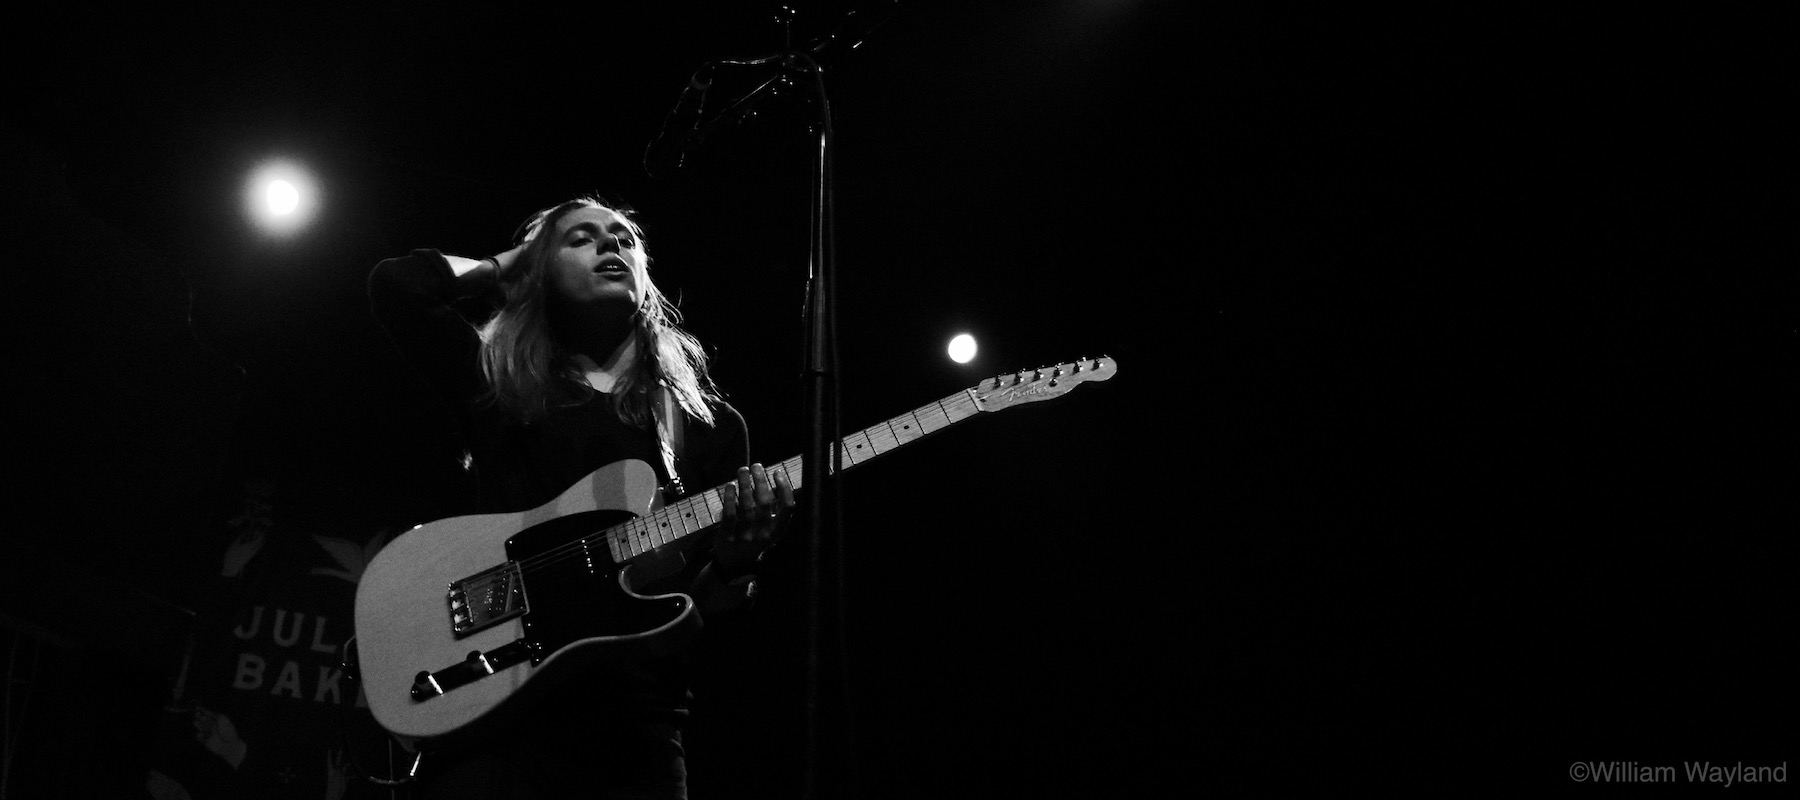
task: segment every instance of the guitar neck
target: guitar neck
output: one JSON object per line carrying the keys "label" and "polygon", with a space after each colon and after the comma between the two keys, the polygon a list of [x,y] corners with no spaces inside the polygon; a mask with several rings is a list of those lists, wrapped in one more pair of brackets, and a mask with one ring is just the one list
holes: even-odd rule
{"label": "guitar neck", "polygon": [[[723,521],[723,490],[725,483],[683,499],[661,510],[609,529],[597,535],[607,537],[609,550],[615,559],[622,562],[703,532]],[[967,389],[844,437],[841,441],[843,469],[859,465],[926,436],[973,417],[983,410],[981,398],[972,390]],[[804,457],[796,456],[766,467],[768,473],[781,473],[793,489],[800,490],[804,484]],[[836,472],[837,463],[827,463],[826,473]]]}
{"label": "guitar neck", "polygon": [[[1116,372],[1116,363],[1105,357],[1075,361],[999,376],[842,438],[826,474],[861,464],[981,413],[1057,398],[1084,382],[1109,380]],[[616,562],[624,562],[704,531],[723,521],[723,484],[684,499],[665,508],[589,537],[605,537],[610,552]],[[798,456],[767,467],[768,472],[783,476],[794,490],[803,489],[803,458]]]}

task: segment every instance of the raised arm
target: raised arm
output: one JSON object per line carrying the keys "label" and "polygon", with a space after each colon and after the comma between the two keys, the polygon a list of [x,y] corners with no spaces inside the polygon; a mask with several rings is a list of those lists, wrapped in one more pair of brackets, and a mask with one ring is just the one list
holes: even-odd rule
{"label": "raised arm", "polygon": [[481,294],[493,287],[500,265],[510,268],[518,252],[516,248],[486,260],[446,255],[431,249],[416,249],[407,255],[381,261],[370,274],[368,285],[372,313],[404,358],[437,393],[460,413],[481,392],[482,384],[478,359],[480,341],[476,330],[453,305],[459,300]]}
{"label": "raised arm", "polygon": [[443,256],[455,277],[456,290],[460,296],[466,297],[477,295],[493,287],[499,276],[511,270],[524,245],[520,245],[497,255],[479,259],[445,254]]}

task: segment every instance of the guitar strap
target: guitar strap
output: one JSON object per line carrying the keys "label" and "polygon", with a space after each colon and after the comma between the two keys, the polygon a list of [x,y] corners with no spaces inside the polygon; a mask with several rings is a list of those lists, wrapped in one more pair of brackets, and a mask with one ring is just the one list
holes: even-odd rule
{"label": "guitar strap", "polygon": [[666,499],[671,501],[686,494],[679,470],[685,426],[685,414],[676,400],[674,390],[665,384],[660,391],[660,411],[658,415],[659,435],[659,444],[670,481],[665,494]]}

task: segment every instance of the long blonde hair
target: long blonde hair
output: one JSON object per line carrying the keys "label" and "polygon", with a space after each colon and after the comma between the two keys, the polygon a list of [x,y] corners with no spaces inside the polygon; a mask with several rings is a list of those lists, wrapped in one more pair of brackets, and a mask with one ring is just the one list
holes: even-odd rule
{"label": "long blonde hair", "polygon": [[[549,263],[553,253],[553,237],[539,235],[553,230],[563,216],[578,209],[595,208],[611,211],[627,224],[640,243],[645,240],[631,208],[593,196],[582,196],[537,212],[520,226],[516,242],[526,244],[499,284],[505,298],[500,310],[481,327],[481,365],[488,384],[488,398],[504,411],[525,422],[547,414],[562,388],[577,389],[577,402],[585,402],[595,390],[585,382],[570,350],[555,337],[549,310]],[[639,356],[610,392],[614,412],[627,423],[646,429],[655,424],[659,405],[652,389],[668,386],[682,410],[709,425],[715,421],[711,403],[720,397],[708,374],[707,359],[701,342],[677,326],[681,313],[650,280],[646,264],[639,307],[633,318],[633,332]]]}

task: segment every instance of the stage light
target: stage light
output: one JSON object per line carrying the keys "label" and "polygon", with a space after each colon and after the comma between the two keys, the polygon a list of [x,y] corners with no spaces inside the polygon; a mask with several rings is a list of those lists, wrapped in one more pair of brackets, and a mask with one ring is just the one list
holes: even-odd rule
{"label": "stage light", "polygon": [[278,238],[287,237],[304,228],[316,211],[319,203],[319,192],[315,183],[305,169],[292,162],[274,159],[261,165],[251,172],[245,187],[246,214],[257,228],[266,235]]}
{"label": "stage light", "polygon": [[977,351],[977,344],[973,336],[965,333],[957,335],[950,340],[947,350],[949,357],[954,361],[960,364],[965,364],[973,359]]}
{"label": "stage light", "polygon": [[297,188],[291,183],[285,180],[276,179],[268,182],[265,194],[269,212],[274,215],[281,216],[294,212],[299,204],[299,193]]}

